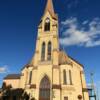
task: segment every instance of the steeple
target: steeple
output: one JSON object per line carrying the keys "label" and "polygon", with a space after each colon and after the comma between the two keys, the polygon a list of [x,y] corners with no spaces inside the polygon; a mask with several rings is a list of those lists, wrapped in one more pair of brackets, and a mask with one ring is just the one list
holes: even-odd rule
{"label": "steeple", "polygon": [[56,60],[52,63],[55,65],[59,64],[58,63],[58,62],[57,58],[58,59],[59,54],[57,53],[59,50],[59,44],[58,29],[58,17],[54,11],[53,4],[52,0],[47,0],[47,3],[45,8],[44,13],[39,24],[38,29],[38,36],[36,46],[36,54],[35,52],[36,56],[35,54],[36,59],[36,63],[35,61],[33,62],[38,64],[38,61],[44,62],[42,61],[48,61],[52,62],[52,60],[56,57],[57,59],[54,59]]}
{"label": "steeple", "polygon": [[45,7],[45,12],[43,13],[46,13],[48,11],[51,15],[52,17],[57,19],[57,15],[55,14],[53,4],[52,0],[47,0],[46,9]]}

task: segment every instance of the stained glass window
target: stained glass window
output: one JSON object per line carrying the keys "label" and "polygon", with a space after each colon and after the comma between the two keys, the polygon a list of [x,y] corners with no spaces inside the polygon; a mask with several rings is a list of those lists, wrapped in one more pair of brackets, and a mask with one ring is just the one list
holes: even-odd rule
{"label": "stained glass window", "polygon": [[70,69],[69,71],[69,75],[70,85],[72,85],[72,74]]}
{"label": "stained glass window", "polygon": [[63,84],[67,84],[66,72],[66,70],[63,70]]}
{"label": "stained glass window", "polygon": [[45,43],[44,41],[42,45],[41,56],[41,60],[44,61],[45,59]]}
{"label": "stained glass window", "polygon": [[30,71],[29,76],[29,84],[31,84],[32,76],[32,71]]}
{"label": "stained glass window", "polygon": [[52,46],[50,41],[48,44],[48,52],[47,59],[50,60],[51,60],[51,50]]}

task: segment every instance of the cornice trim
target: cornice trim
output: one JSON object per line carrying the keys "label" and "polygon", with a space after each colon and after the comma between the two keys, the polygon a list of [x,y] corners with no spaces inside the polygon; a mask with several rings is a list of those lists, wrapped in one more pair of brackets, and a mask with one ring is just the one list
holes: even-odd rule
{"label": "cornice trim", "polygon": [[36,84],[32,84],[31,83],[30,88],[32,88],[36,89]]}
{"label": "cornice trim", "polygon": [[53,84],[52,87],[52,89],[61,89],[61,85]]}

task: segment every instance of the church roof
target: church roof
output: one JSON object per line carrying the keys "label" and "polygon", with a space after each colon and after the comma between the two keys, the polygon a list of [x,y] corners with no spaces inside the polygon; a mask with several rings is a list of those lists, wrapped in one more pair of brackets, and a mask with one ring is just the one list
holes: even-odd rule
{"label": "church roof", "polygon": [[84,67],[80,62],[68,55],[70,59],[78,64],[83,67]]}
{"label": "church roof", "polygon": [[60,66],[62,64],[71,64],[71,61],[70,61],[68,56],[67,55],[64,51],[59,51],[59,62]]}
{"label": "church roof", "polygon": [[21,70],[24,70],[22,69],[27,68],[31,66],[34,66],[34,54],[32,58],[27,64],[25,64]]}
{"label": "church roof", "polygon": [[[59,51],[58,54],[59,52],[59,65],[70,64],[74,63],[73,62],[73,61],[83,67],[82,63],[81,65],[80,63],[81,62],[79,62],[70,56],[68,55],[63,51]],[[22,69],[30,67],[34,66],[34,55],[32,59],[32,60],[21,69],[24,70]]]}
{"label": "church roof", "polygon": [[52,0],[48,0],[46,6],[44,14],[45,13],[48,11],[54,19],[57,19],[57,14],[55,14],[53,4]]}
{"label": "church roof", "polygon": [[76,60],[70,56],[68,55],[63,51],[59,51],[59,62],[60,66],[62,64],[72,64],[72,60],[73,61],[83,67],[83,65],[81,64]]}
{"label": "church roof", "polygon": [[3,79],[20,79],[20,76],[22,75],[18,74],[9,74]]}

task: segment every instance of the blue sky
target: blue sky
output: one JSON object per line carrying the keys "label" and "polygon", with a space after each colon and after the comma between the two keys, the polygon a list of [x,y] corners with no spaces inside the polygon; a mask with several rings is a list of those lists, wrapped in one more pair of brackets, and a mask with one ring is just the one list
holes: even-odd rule
{"label": "blue sky", "polygon": [[[100,0],[53,0],[55,10],[58,14],[59,16],[59,20],[60,30],[59,28],[60,43],[61,45],[67,53],[75,59],[76,59],[81,63],[84,65],[86,75],[87,83],[90,83],[90,72],[94,72],[94,80],[96,85],[99,89],[100,81],[100,72],[99,74],[100,67],[100,63],[99,65],[100,59],[100,11],[99,13],[100,7]],[[19,73],[21,69],[24,65],[30,61],[34,53],[37,33],[37,27],[41,17],[43,15],[43,11],[45,7],[46,1],[47,0],[0,0],[0,85],[2,82],[2,80],[4,76],[10,73]]]}

